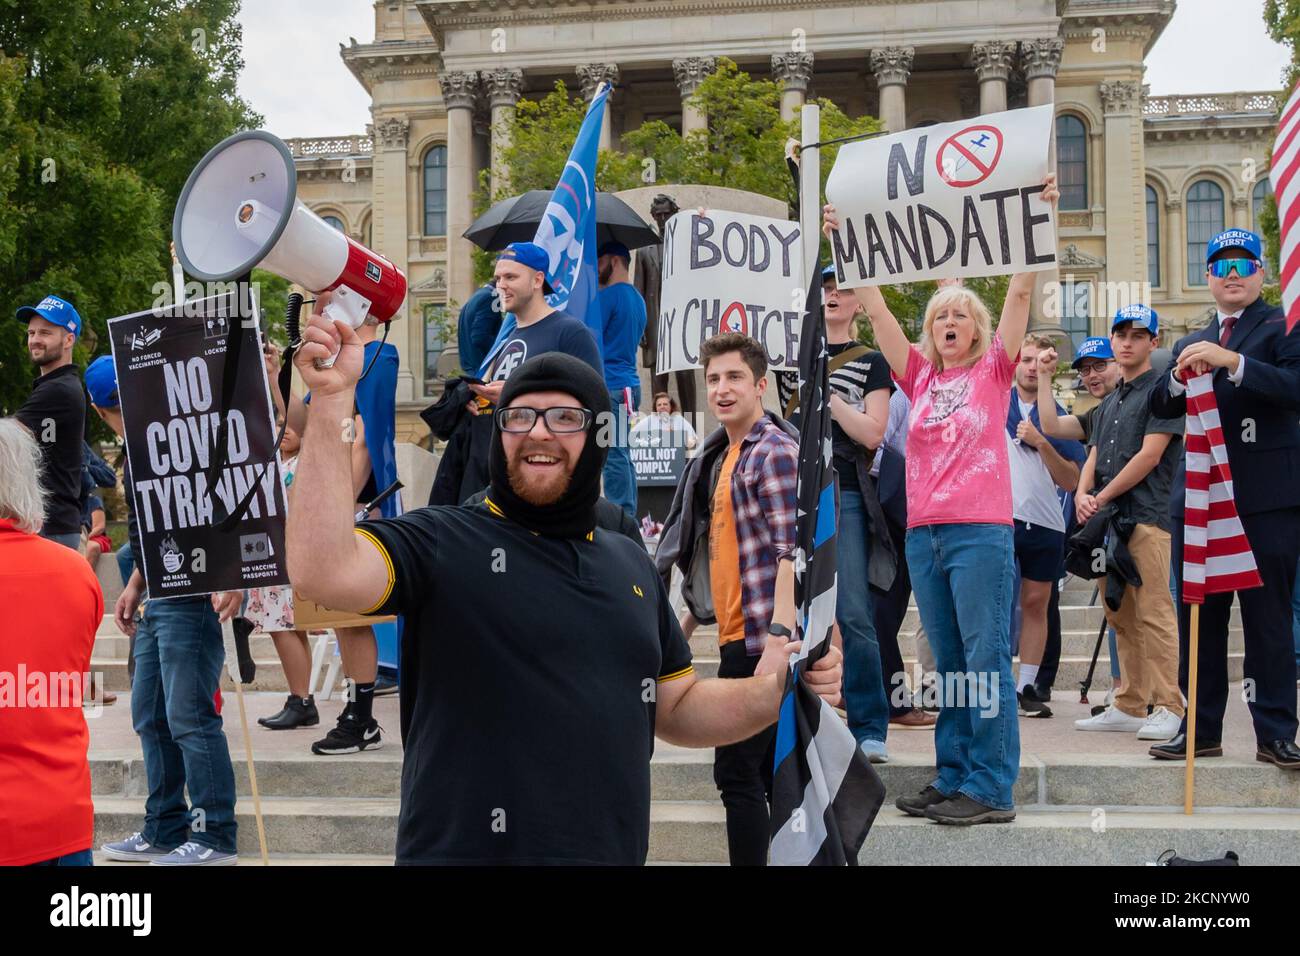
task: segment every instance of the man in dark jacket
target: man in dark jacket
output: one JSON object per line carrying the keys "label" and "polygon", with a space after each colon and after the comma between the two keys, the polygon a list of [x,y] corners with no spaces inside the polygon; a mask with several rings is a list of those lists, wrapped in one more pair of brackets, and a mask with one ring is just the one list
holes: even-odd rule
{"label": "man in dark jacket", "polygon": [[[1288,334],[1283,310],[1263,301],[1262,243],[1258,235],[1233,228],[1211,239],[1207,251],[1207,281],[1216,305],[1216,318],[1209,326],[1176,342],[1174,367],[1150,396],[1151,410],[1162,416],[1183,415],[1186,409],[1186,378],[1207,371],[1212,372],[1214,392],[1231,468],[1237,510],[1264,583],[1261,587],[1238,592],[1245,637],[1245,677],[1255,685],[1249,704],[1258,744],[1257,759],[1291,770],[1300,770],[1300,751],[1297,747],[1296,665],[1291,624],[1291,602],[1300,548],[1300,422],[1300,332]],[[1228,694],[1227,641],[1233,594],[1207,594],[1200,615],[1196,756],[1221,756],[1222,722]],[[1185,463],[1180,460],[1170,501],[1179,595],[1180,686],[1187,689],[1189,607],[1182,603],[1184,525]],[[1151,747],[1151,755],[1169,760],[1186,758],[1186,720],[1179,734],[1165,745]]]}

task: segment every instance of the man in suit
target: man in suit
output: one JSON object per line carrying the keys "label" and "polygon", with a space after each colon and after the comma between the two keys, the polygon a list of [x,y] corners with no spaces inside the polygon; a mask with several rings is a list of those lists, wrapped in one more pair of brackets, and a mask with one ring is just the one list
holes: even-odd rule
{"label": "man in suit", "polygon": [[[1232,471],[1236,505],[1263,580],[1263,586],[1238,592],[1245,635],[1245,675],[1255,691],[1249,704],[1258,744],[1257,759],[1290,770],[1300,770],[1300,750],[1297,746],[1296,667],[1291,626],[1291,601],[1300,549],[1300,420],[1300,333],[1288,335],[1283,311],[1263,301],[1262,241],[1256,234],[1233,228],[1211,239],[1207,249],[1207,281],[1216,305],[1216,319],[1205,329],[1186,336],[1175,345],[1174,361],[1163,385],[1150,394],[1153,413],[1168,417],[1186,412],[1184,377],[1211,370],[1214,390]],[[1221,756],[1222,722],[1228,694],[1227,645],[1232,593],[1208,595],[1201,609],[1195,756]],[[1180,686],[1187,690],[1189,607],[1181,602],[1185,468],[1180,463],[1171,497],[1174,532],[1173,553],[1179,578]],[[1149,750],[1152,756],[1167,759],[1186,758],[1186,720],[1178,736]]]}

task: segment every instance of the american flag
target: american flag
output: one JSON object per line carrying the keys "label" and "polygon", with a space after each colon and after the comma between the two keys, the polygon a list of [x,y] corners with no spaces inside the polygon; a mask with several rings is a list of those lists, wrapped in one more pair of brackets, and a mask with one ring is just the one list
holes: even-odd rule
{"label": "american flag", "polygon": [[1210,371],[1189,378],[1187,385],[1185,525],[1184,540],[1183,602],[1202,605],[1207,594],[1229,592],[1262,586],[1262,580],[1235,505],[1232,478]]}
{"label": "american flag", "polygon": [[[800,652],[791,659],[776,734],[772,799],[770,860],[773,865],[856,865],[858,853],[884,800],[885,788],[844,723],[802,680],[803,672],[829,651],[836,607],[836,550],[837,500],[833,472],[826,340],[821,313],[821,262],[813,269],[801,334],[799,363],[801,420],[795,556],[795,600],[798,608],[797,639],[804,641]],[[853,585],[867,587],[865,580]]]}
{"label": "american flag", "polygon": [[1273,150],[1270,177],[1277,204],[1280,242],[1279,258],[1280,284],[1288,334],[1300,318],[1300,229],[1293,228],[1300,217],[1300,158],[1300,85],[1297,85],[1281,114]]}

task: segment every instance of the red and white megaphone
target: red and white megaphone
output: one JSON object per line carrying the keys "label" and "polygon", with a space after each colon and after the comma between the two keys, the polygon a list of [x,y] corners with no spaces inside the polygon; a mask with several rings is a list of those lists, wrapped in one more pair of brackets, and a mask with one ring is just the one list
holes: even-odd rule
{"label": "red and white megaphone", "polygon": [[315,293],[331,291],[335,294],[323,314],[358,328],[369,314],[386,323],[399,311],[406,295],[407,277],[386,259],[329,225],[296,198],[296,172],[290,150],[279,138],[263,130],[233,134],[210,150],[190,174],[174,212],[173,233],[176,254],[187,274],[204,281],[229,283],[259,266]]}

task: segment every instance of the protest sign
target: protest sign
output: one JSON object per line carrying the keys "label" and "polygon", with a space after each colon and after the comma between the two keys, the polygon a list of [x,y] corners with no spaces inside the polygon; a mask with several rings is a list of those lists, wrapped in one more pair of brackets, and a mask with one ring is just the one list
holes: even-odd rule
{"label": "protest sign", "polygon": [[726,211],[682,212],[674,215],[665,225],[656,369],[658,373],[699,367],[699,344],[721,332],[737,331],[750,336],[764,345],[771,369],[797,368],[799,331],[807,285],[802,275],[802,246],[798,223]]}
{"label": "protest sign", "polygon": [[[254,322],[241,322],[234,293],[112,319],[109,326],[142,551],[137,555],[152,598],[184,596],[289,583],[284,566],[284,500],[259,332]],[[241,339],[238,372],[229,402],[223,402],[223,378],[232,322]],[[226,460],[210,486],[209,474],[223,412],[226,425]],[[216,526],[253,489],[248,510],[230,531],[220,531]]]}
{"label": "protest sign", "polygon": [[830,241],[840,287],[852,287],[904,283],[918,280],[996,275],[1050,269],[1057,263],[1054,211],[1040,196],[1047,171],[1053,107],[1046,105],[909,130],[842,146],[827,182],[827,201],[835,206],[840,225]]}
{"label": "protest sign", "polygon": [[634,468],[637,484],[641,486],[665,486],[674,487],[678,484],[685,469],[687,457],[687,450],[683,445],[631,445],[628,450]]}

